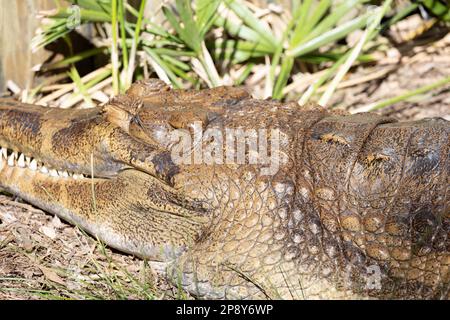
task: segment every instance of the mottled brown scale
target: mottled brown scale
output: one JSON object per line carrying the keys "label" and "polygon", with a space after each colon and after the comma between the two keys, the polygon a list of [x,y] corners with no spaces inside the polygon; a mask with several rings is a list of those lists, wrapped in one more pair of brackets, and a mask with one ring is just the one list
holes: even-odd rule
{"label": "mottled brown scale", "polygon": [[[371,113],[351,114],[326,110],[317,106],[252,99],[244,89],[224,87],[205,90],[172,90],[159,80],[145,80],[134,84],[126,93],[113,99],[104,107],[87,110],[60,110],[22,104],[8,100],[0,102],[0,145],[34,158],[57,170],[66,170],[87,175],[83,180],[50,176],[27,168],[11,167],[0,161],[0,187],[79,226],[113,247],[148,259],[157,270],[196,296],[210,298],[284,298],[288,299],[347,298],[449,298],[450,232],[449,191],[449,122],[441,119],[426,119],[415,122],[401,122]],[[200,123],[203,131],[214,128],[223,134],[229,129],[254,129],[279,130],[282,138],[279,150],[275,150],[282,160],[278,171],[271,175],[263,175],[261,170],[266,164],[175,164],[170,156],[174,144],[170,137],[174,130],[192,131],[193,125]],[[212,139],[201,142],[204,148],[211,146]]]}

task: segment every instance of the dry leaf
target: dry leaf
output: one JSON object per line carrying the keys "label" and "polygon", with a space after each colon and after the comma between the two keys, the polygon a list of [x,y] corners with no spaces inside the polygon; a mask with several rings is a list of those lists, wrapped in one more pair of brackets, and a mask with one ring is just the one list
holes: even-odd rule
{"label": "dry leaf", "polygon": [[6,224],[10,224],[18,220],[17,219],[17,218],[10,213],[8,212],[0,212],[0,220],[4,223]]}
{"label": "dry leaf", "polygon": [[56,227],[54,228],[59,229],[63,227],[63,225],[61,221],[58,216],[55,215],[53,218],[51,223],[53,227]]}
{"label": "dry leaf", "polygon": [[41,270],[45,277],[47,279],[51,281],[61,285],[65,285],[65,283],[61,277],[57,275],[57,273],[51,269],[46,267],[40,266],[38,266],[40,270]]}
{"label": "dry leaf", "polygon": [[40,228],[40,231],[48,237],[52,239],[52,240],[56,238],[56,232],[54,228],[52,227],[44,226]]}

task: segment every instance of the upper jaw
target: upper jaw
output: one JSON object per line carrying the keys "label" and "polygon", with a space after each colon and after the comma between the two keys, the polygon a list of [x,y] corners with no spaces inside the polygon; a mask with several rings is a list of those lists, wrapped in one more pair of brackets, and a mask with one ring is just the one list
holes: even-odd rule
{"label": "upper jaw", "polygon": [[63,166],[59,167],[54,167],[42,162],[39,160],[23,153],[14,151],[0,145],[0,172],[8,169],[12,170],[17,169],[29,170],[37,174],[54,178],[58,178],[73,179],[81,181],[86,178],[93,178],[97,179],[106,177],[95,176],[94,171],[90,175],[79,172],[81,171],[67,169]]}
{"label": "upper jaw", "polygon": [[[92,109],[83,113],[78,110],[67,110],[47,108],[6,100],[0,100],[0,146],[3,160],[9,167],[26,168],[56,177],[57,175],[64,176],[72,176],[91,175],[93,167],[97,177],[111,177],[117,174],[124,164],[117,165],[110,161],[91,161],[99,156],[91,157],[91,155],[100,155],[93,146],[89,148],[79,148],[75,140],[82,141],[82,139],[76,137],[73,133],[64,135],[60,134],[64,129],[74,123],[88,123],[99,116],[98,110]],[[83,130],[80,130],[79,134],[83,134]]]}
{"label": "upper jaw", "polygon": [[172,184],[173,176],[178,172],[178,168],[171,160],[169,153],[157,146],[135,139],[121,128],[105,119],[102,109],[97,108],[86,110],[70,110],[54,109],[0,100],[0,145],[3,149],[4,161],[22,168],[26,167],[33,170],[41,170],[45,173],[46,169],[54,175],[58,173],[63,177],[81,175],[99,178],[113,178],[124,170],[133,169],[144,172],[168,184]]}

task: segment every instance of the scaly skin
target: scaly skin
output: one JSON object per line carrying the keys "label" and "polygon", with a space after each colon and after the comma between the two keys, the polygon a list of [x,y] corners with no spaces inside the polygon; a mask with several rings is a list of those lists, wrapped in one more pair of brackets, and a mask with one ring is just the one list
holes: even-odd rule
{"label": "scaly skin", "polygon": [[[149,259],[158,270],[196,296],[207,298],[285,298],[289,299],[346,298],[449,298],[450,231],[448,189],[450,123],[440,118],[401,123],[371,113],[350,115],[310,106],[301,108],[296,104],[251,99],[244,90],[226,87],[200,91],[171,90],[158,80],[136,83],[125,95],[117,97],[104,107],[87,110],[58,110],[6,101],[0,101],[0,146],[36,159],[47,167],[59,170],[60,175],[43,173],[29,160],[8,163],[4,157],[0,164],[0,187],[51,213],[79,226],[117,249]],[[203,130],[214,128],[224,133],[226,128],[278,129],[284,138],[278,154],[282,160],[280,168],[274,175],[262,175],[261,164],[175,164],[170,155],[175,145],[169,135],[176,129],[190,130],[195,121],[202,121]],[[82,179],[66,178],[64,171],[90,176]],[[211,141],[204,140],[202,146],[207,149]]]}

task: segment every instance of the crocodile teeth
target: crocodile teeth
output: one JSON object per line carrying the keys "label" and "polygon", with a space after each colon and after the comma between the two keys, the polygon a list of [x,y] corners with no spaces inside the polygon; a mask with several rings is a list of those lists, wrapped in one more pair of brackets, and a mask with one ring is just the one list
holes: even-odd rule
{"label": "crocodile teeth", "polygon": [[55,178],[65,178],[82,179],[86,177],[82,174],[79,174],[65,170],[61,170],[51,169],[47,168],[44,164],[39,162],[31,157],[25,155],[25,154],[12,151],[5,147],[0,147],[0,166],[3,166],[4,159],[8,166],[12,167],[27,168],[33,171],[39,171],[40,173],[48,175]]}
{"label": "crocodile teeth", "polygon": [[17,164],[19,167],[24,168],[25,166],[25,158],[24,154],[20,154],[20,155],[18,159]]}
{"label": "crocodile teeth", "polygon": [[67,171],[58,171],[58,175],[65,178],[69,177],[69,175]]}
{"label": "crocodile teeth", "polygon": [[37,162],[34,158],[33,161],[32,159],[29,165],[29,169],[33,170],[34,171],[38,170],[37,169]]}
{"label": "crocodile teeth", "polygon": [[15,165],[15,159],[17,159],[17,152],[12,152],[10,156],[8,158],[8,165],[12,167],[13,166]]}
{"label": "crocodile teeth", "polygon": [[73,174],[73,178],[77,180],[79,179],[83,179],[84,177],[84,175],[82,174]]}

